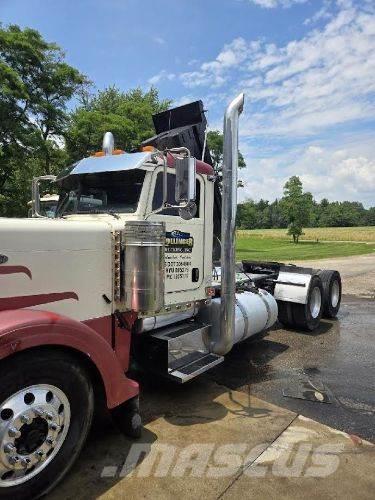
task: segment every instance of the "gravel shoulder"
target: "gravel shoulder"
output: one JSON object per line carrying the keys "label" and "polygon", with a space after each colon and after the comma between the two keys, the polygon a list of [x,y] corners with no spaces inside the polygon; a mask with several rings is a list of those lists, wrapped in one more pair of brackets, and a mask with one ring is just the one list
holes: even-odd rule
{"label": "gravel shoulder", "polygon": [[373,299],[375,298],[375,253],[365,255],[307,261],[293,261],[293,263],[303,266],[317,268],[334,269],[339,271],[341,275],[343,283],[343,294]]}

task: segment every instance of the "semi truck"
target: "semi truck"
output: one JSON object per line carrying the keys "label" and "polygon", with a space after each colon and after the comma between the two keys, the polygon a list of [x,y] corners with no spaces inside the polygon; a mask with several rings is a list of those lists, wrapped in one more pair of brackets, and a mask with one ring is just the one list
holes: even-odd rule
{"label": "semi truck", "polygon": [[241,94],[227,106],[224,119],[224,144],[222,177],[215,174],[205,139],[207,125],[201,100],[153,116],[156,134],[131,152],[116,151],[112,134],[105,133],[102,151],[68,166],[55,177],[48,177],[53,192],[60,192],[54,219],[41,212],[39,185],[45,178],[34,179],[32,193],[33,218],[0,220],[0,498],[38,498],[53,489],[71,467],[83,447],[97,406],[104,403],[123,432],[135,438],[141,435],[141,413],[138,400],[140,384],[128,374],[132,365],[179,383],[186,383],[220,363],[235,344],[266,331],[279,321],[289,328],[312,330],[318,327],[322,317],[335,317],[340,307],[342,279],[335,270],[319,270],[272,262],[235,261],[235,231],[237,198],[238,126],[245,96]]}

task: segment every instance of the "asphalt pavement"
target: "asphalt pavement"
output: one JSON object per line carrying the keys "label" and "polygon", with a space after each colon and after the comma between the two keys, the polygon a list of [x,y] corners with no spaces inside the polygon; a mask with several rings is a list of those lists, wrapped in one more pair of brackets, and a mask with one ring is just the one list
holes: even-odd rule
{"label": "asphalt pavement", "polygon": [[213,500],[235,498],[268,499],[332,498],[371,499],[375,488],[374,470],[375,412],[375,302],[373,296],[375,277],[375,255],[306,263],[315,267],[338,268],[343,276],[345,293],[337,320],[323,321],[317,332],[309,333],[289,330],[277,325],[264,335],[235,346],[223,363],[204,375],[186,384],[178,385],[148,377],[141,379],[141,408],[145,426],[142,438],[138,443],[128,439],[116,430],[108,419],[96,424],[78,461],[59,487],[49,496],[49,500],[112,499],[179,499],[202,498]]}
{"label": "asphalt pavement", "polygon": [[[358,435],[366,439],[375,441],[375,301],[351,296],[344,296],[337,320],[323,320],[319,329],[311,333],[302,332],[285,329],[278,325],[263,337],[236,345],[226,357],[225,361],[209,372],[206,376],[217,382],[230,388],[246,392],[250,392],[258,397],[346,432]],[[304,398],[303,391],[310,385],[327,396],[328,402],[312,401]],[[285,397],[285,392],[297,397]]]}

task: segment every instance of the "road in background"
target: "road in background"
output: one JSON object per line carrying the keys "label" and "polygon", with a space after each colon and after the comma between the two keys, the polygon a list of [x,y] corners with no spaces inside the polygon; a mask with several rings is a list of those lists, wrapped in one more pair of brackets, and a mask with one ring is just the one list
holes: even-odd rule
{"label": "road in background", "polygon": [[[334,269],[339,271],[341,275],[343,283],[343,293],[368,298],[375,299],[375,253],[365,255],[340,258],[305,261],[292,261],[299,265],[307,267],[330,269]],[[373,317],[372,324],[372,329],[375,330],[375,317]]]}

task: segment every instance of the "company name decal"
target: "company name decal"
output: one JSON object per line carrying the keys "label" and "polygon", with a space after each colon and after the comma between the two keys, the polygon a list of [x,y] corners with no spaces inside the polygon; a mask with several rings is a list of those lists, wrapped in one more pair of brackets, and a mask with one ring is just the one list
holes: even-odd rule
{"label": "company name decal", "polygon": [[194,238],[188,233],[177,230],[175,230],[166,233],[166,253],[191,253],[194,246]]}

